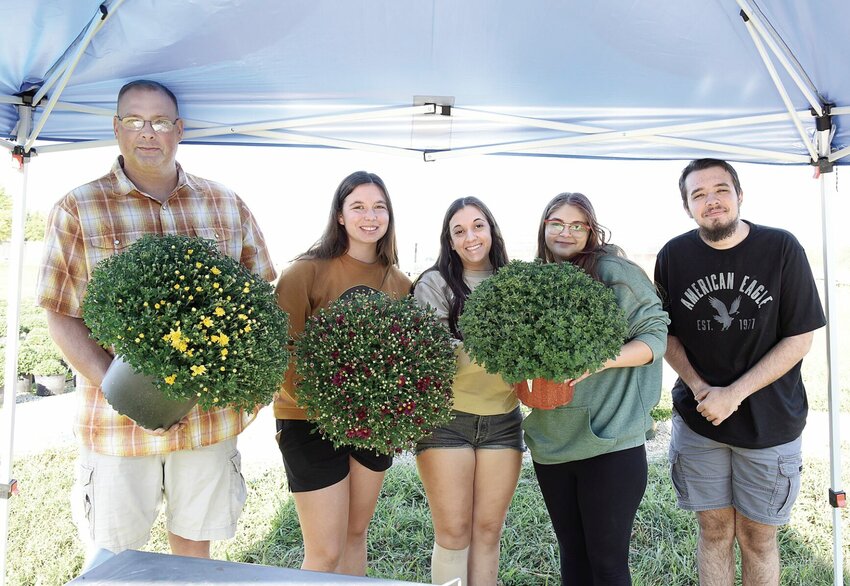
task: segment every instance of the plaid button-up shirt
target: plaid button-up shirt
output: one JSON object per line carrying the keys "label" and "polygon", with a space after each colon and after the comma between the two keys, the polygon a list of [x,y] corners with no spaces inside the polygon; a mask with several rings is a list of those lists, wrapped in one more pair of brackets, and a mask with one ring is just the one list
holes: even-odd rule
{"label": "plaid button-up shirt", "polygon": [[[119,157],[109,174],[72,191],[56,204],[50,213],[37,294],[37,303],[45,309],[76,318],[82,317],[82,302],[92,271],[97,263],[108,256],[119,253],[146,233],[190,235],[216,240],[221,251],[235,259],[267,281],[273,281],[275,274],[262,234],[253,216],[240,198],[225,186],[185,173],[178,164],[178,185],[164,203],[141,193],[125,175]],[[255,415],[224,408],[202,411],[196,406],[188,416],[188,424],[181,430],[158,436],[146,432],[127,417],[119,414],[108,404],[99,388],[78,376],[78,408],[74,428],[78,440],[88,449],[105,454],[121,456],[138,456],[160,454],[215,444],[240,433]]]}

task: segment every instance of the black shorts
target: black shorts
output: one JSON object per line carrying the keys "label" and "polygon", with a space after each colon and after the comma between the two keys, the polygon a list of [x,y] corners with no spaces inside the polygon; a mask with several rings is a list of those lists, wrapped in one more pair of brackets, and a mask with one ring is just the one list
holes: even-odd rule
{"label": "black shorts", "polygon": [[282,455],[290,492],[304,492],[316,490],[330,486],[344,479],[349,473],[349,456],[365,467],[376,472],[386,471],[392,464],[393,456],[345,446],[335,449],[332,442],[322,437],[314,423],[302,420],[288,420],[276,419],[278,445]]}

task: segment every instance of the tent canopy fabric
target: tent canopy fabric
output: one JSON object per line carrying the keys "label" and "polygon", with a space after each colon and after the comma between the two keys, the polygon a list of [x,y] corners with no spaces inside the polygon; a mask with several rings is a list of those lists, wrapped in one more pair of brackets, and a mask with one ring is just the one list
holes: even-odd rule
{"label": "tent canopy fabric", "polygon": [[[16,201],[13,228],[16,250],[11,289],[19,285],[28,151],[46,152],[100,146],[114,142],[111,123],[118,89],[129,80],[145,78],[162,82],[177,94],[186,129],[183,142],[205,144],[320,146],[371,150],[434,161],[455,156],[489,154],[636,159],[690,159],[711,156],[737,161],[818,166],[822,170],[850,163],[850,3],[845,0],[678,0],[674,1],[448,0],[49,0],[25,2],[0,1],[0,147],[16,151],[22,164],[22,201]],[[0,586],[4,583],[8,501],[14,400],[3,409],[6,454],[0,460]],[[832,486],[840,484],[837,382],[830,374]],[[835,585],[842,583],[841,518],[833,509]],[[828,253],[832,218],[821,176],[825,249]],[[835,333],[828,327],[829,372],[838,372]],[[8,329],[16,331],[19,290],[10,293]],[[826,299],[834,294],[830,255],[825,253]],[[7,360],[5,381],[15,381],[14,360]],[[17,354],[15,338],[9,344],[10,357]]]}
{"label": "tent canopy fabric", "polygon": [[[176,91],[187,126],[187,143],[315,145],[370,149],[436,160],[442,157],[487,153],[638,159],[686,159],[710,156],[753,162],[808,164],[818,157],[813,142],[815,119],[809,109],[832,103],[834,163],[847,164],[850,154],[850,94],[846,58],[850,53],[850,3],[841,1],[753,0],[685,0],[670,2],[599,0],[588,2],[476,0],[415,2],[392,0],[238,0],[75,0],[72,7],[63,0],[16,3],[0,2],[0,133],[8,148],[17,140],[19,93],[32,88],[48,87],[33,115],[40,149],[66,148],[45,144],[112,140],[111,121],[118,89],[127,81],[142,77],[158,80]],[[58,101],[39,128],[51,99]],[[446,107],[409,108],[430,102]]]}

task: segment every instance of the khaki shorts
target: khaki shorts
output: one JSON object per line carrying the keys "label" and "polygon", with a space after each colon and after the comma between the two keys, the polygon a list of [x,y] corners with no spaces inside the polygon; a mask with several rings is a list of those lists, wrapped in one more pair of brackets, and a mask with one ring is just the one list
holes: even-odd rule
{"label": "khaki shorts", "polygon": [[716,442],[692,431],[674,409],[669,454],[671,477],[680,508],[692,511],[702,511],[732,507],[748,518],[762,524],[776,526],[786,524],[790,520],[791,510],[800,490],[802,466],[801,437],[787,443],[763,449],[747,449]]}
{"label": "khaki shorts", "polygon": [[234,437],[211,446],[154,456],[124,457],[105,455],[81,448],[77,468],[77,481],[72,492],[72,511],[82,539],[87,543],[117,553],[126,549],[138,549],[148,541],[151,528],[157,517],[163,500],[166,504],[166,523],[169,531],[183,538],[196,541],[217,540],[233,537],[247,494],[246,485],[241,473],[241,460]]}

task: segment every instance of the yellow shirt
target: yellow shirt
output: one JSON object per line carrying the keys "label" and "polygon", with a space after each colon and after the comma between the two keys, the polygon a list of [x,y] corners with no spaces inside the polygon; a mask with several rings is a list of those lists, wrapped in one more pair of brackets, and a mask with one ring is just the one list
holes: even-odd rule
{"label": "yellow shirt", "polygon": [[[462,342],[458,341],[456,349],[457,363],[457,373],[453,383],[454,406],[455,410],[476,415],[493,415],[509,413],[519,404],[511,385],[504,381],[500,375],[487,373],[483,367],[471,360],[463,348]],[[414,297],[420,305],[432,307],[441,321],[448,326],[449,301],[452,293],[445,281],[437,270],[431,270],[422,275],[414,291]],[[464,280],[472,290],[485,279],[492,275],[492,271],[464,271]]]}

